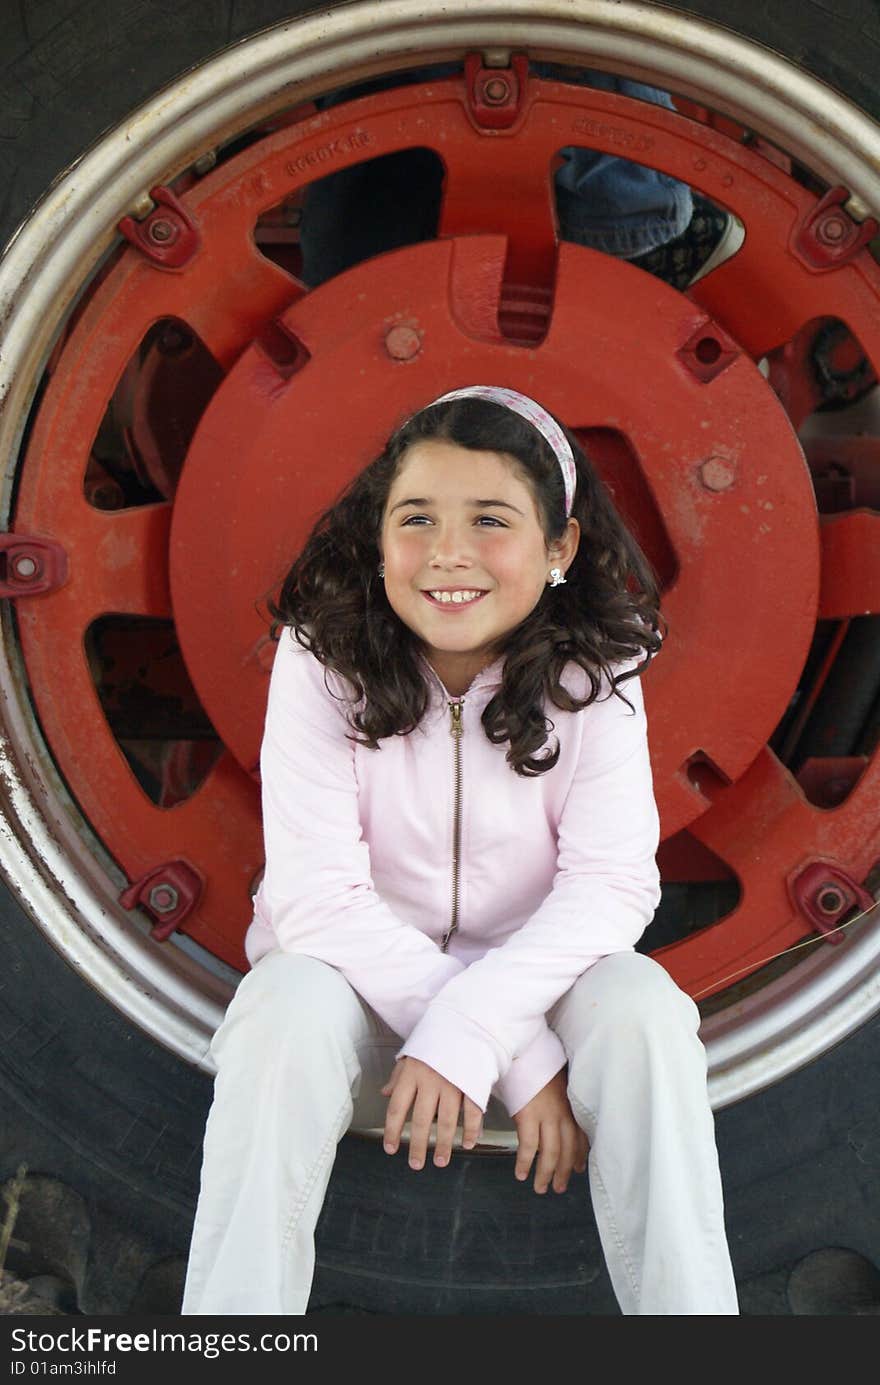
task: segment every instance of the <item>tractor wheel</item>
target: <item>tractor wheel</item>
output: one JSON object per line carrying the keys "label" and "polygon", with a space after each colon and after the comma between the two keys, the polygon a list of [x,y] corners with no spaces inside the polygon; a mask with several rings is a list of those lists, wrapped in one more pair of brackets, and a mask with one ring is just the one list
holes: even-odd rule
{"label": "tractor wheel", "polygon": [[[1,600],[0,1069],[4,1108],[0,1179],[28,1170],[10,1269],[55,1284],[60,1305],[82,1313],[177,1312],[211,1087],[207,1045],[244,964],[242,941],[262,863],[257,762],[271,650],[263,606],[315,516],[400,419],[429,398],[473,378],[501,379],[538,396],[580,433],[659,574],[671,637],[645,682],[662,837],[663,902],[644,944],[702,1004],[733,1255],[744,1313],[822,1312],[828,1276],[806,1274],[807,1258],[839,1248],[830,1311],[839,1311],[847,1266],[880,1261],[877,1035],[880,859],[880,274],[872,248],[880,214],[880,27],[873,9],[799,0],[684,4],[455,0],[439,9],[414,1],[105,4],[104,0],[23,0],[0,17],[5,82],[0,103],[0,304]],[[319,1228],[313,1307],[385,1313],[614,1313],[583,1181],[548,1201],[511,1178],[512,1130],[499,1123],[482,1150],[414,1178],[363,1130],[343,1139]],[[563,148],[578,144],[646,163],[688,184],[743,224],[742,248],[686,290],[560,237],[552,174]],[[303,226],[316,185],[334,177],[365,191],[392,178],[394,217],[352,200],[350,264],[311,287],[303,270]],[[601,68],[669,90],[675,110],[584,84],[583,68]]]}

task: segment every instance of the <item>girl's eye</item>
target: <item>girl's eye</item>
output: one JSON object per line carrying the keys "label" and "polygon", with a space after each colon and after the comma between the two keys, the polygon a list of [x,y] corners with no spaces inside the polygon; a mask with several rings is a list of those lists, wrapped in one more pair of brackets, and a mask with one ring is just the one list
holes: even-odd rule
{"label": "girl's eye", "polygon": [[[405,527],[414,525],[419,526],[431,523],[430,517],[422,514],[413,514],[408,516],[401,521],[401,527]],[[481,515],[477,517],[476,522],[478,526],[499,527],[508,527],[504,521],[494,516],[488,515]]]}

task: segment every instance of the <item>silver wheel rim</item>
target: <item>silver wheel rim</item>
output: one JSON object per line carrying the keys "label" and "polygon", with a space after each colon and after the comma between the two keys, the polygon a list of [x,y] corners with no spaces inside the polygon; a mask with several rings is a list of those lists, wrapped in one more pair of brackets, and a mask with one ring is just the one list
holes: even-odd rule
{"label": "silver wheel rim", "polygon": [[[880,213],[880,128],[854,105],[772,52],[704,21],[658,6],[610,0],[504,0],[458,0],[438,12],[415,0],[362,0],[329,13],[283,23],[230,48],[167,88],[100,141],[55,185],[13,238],[0,265],[0,320],[6,323],[0,378],[0,444],[6,478],[12,478],[24,423],[57,329],[115,237],[118,220],[142,204],[145,189],[168,180],[210,148],[296,101],[382,73],[459,57],[464,50],[526,51],[535,58],[606,68],[666,87],[726,112],[787,150],[829,183],[844,183],[866,212]],[[133,1022],[189,1062],[211,1072],[208,1044],[231,991],[222,967],[205,968],[195,947],[156,946],[114,902],[126,882],[81,818],[53,767],[30,710],[10,613],[6,609],[0,663],[5,709],[0,731],[0,767],[7,805],[0,841],[0,868],[23,906],[69,963]],[[830,1048],[880,1009],[878,909],[854,929],[845,949],[815,948],[793,971],[705,1019],[702,1032],[709,1056],[710,1096],[716,1110],[768,1086]],[[12,481],[6,480],[2,504],[8,520]],[[501,1130],[487,1140],[504,1146],[513,1136]]]}

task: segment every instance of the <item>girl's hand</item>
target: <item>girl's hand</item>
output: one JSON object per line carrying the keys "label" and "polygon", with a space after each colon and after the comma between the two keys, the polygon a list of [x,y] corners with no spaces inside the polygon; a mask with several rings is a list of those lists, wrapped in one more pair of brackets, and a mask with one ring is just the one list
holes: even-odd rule
{"label": "girl's hand", "polygon": [[535,1193],[545,1194],[552,1178],[554,1190],[558,1193],[566,1191],[571,1171],[584,1172],[589,1145],[585,1134],[574,1118],[567,1096],[567,1068],[563,1069],[513,1117],[518,1136],[518,1150],[514,1175],[520,1180],[526,1180],[536,1152],[538,1156],[534,1185]]}
{"label": "girl's hand", "polygon": [[436,1115],[437,1131],[433,1163],[439,1167],[447,1165],[451,1157],[452,1143],[458,1125],[460,1105],[464,1101],[463,1134],[463,1148],[472,1148],[481,1132],[482,1113],[479,1107],[450,1082],[421,1060],[407,1056],[396,1062],[391,1078],[381,1089],[381,1094],[390,1096],[384,1130],[384,1149],[390,1155],[397,1151],[402,1130],[412,1105],[409,1163],[412,1168],[421,1170],[425,1161],[430,1132]]}

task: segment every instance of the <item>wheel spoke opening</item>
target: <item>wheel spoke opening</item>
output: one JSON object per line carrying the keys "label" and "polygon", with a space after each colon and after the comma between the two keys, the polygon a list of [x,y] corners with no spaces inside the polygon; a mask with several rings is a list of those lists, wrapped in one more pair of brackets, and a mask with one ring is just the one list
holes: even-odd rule
{"label": "wheel spoke opening", "polygon": [[93,445],[84,479],[84,493],[89,504],[101,510],[117,510],[173,499],[186,454],[201,415],[222,380],[224,373],[193,329],[181,319],[162,319],[150,328],[126,366],[106,410]]}
{"label": "wheel spoke opening", "polygon": [[172,622],[107,614],[92,623],[85,635],[88,664],[107,723],[138,784],[157,807],[170,808],[193,797],[225,750],[189,679]]}

